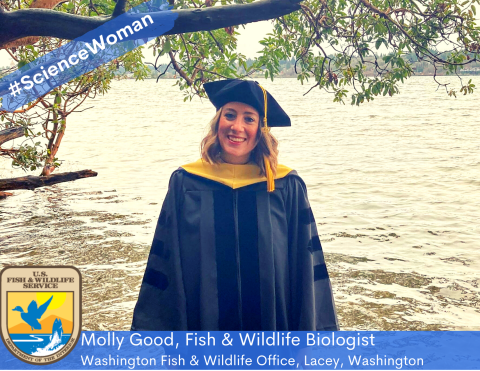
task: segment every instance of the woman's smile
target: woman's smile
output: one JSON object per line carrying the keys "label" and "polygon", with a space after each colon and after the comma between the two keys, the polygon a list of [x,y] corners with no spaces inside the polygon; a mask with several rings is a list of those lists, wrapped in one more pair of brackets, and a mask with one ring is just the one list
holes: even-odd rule
{"label": "woman's smile", "polygon": [[228,138],[231,141],[235,143],[242,143],[247,140],[245,139],[247,138],[238,137],[233,135],[229,135]]}

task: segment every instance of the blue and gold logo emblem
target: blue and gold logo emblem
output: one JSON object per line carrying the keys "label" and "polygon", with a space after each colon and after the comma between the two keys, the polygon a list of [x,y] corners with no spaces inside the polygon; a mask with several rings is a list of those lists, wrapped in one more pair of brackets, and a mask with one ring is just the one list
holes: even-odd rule
{"label": "blue and gold logo emblem", "polygon": [[51,364],[65,357],[74,347],[78,340],[81,329],[81,275],[77,268],[64,266],[54,267],[29,267],[6,267],[0,274],[0,329],[2,340],[9,351],[21,360],[31,364]]}

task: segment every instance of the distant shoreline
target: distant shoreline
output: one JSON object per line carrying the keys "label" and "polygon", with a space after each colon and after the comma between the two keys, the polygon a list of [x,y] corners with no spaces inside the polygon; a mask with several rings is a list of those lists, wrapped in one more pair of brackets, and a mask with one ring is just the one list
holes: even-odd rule
{"label": "distant shoreline", "polygon": [[[431,77],[435,76],[434,74],[413,74],[412,77]],[[277,79],[298,79],[294,76],[278,76],[274,78]],[[459,76],[464,77],[471,77],[480,76],[480,72],[476,74],[459,74]],[[159,79],[162,80],[176,80],[180,78],[170,77],[163,77]],[[449,77],[453,76],[454,78],[454,75],[437,74],[436,76],[438,77]],[[148,77],[144,79],[147,80],[155,80],[158,78],[154,77]],[[262,78],[265,76],[261,75],[259,76],[251,76],[251,78]],[[126,78],[129,79],[134,79],[134,77],[127,76]]]}

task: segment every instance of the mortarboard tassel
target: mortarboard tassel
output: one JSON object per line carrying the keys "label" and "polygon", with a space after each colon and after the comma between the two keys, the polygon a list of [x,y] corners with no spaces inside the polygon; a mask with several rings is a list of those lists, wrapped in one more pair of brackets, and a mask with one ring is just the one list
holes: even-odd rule
{"label": "mortarboard tassel", "polygon": [[273,192],[275,189],[275,183],[273,173],[270,166],[270,163],[267,157],[265,155],[264,157],[264,162],[267,180],[267,192]]}
{"label": "mortarboard tassel", "polygon": [[[268,159],[267,156],[264,156],[264,162],[265,170],[267,181],[267,192],[273,192],[275,189],[275,183],[273,173]],[[267,103],[268,99],[266,91],[260,84],[258,84],[261,89],[262,89],[264,97],[264,106],[265,104],[264,113],[264,126],[262,130],[265,134],[269,132],[270,130],[267,123]]]}
{"label": "mortarboard tassel", "polygon": [[[274,177],[270,164],[270,162],[267,156],[264,156],[264,162],[265,170],[267,181],[267,192],[273,192],[275,189],[275,184]],[[261,130],[265,133],[269,133],[270,129],[267,124],[267,120],[265,116],[264,121],[264,126]]]}

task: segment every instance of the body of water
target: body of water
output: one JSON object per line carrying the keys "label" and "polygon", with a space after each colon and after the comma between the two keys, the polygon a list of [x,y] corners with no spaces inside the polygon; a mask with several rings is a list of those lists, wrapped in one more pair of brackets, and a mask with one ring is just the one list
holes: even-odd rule
{"label": "body of water", "polygon": [[[280,142],[280,162],[297,170],[306,182],[332,281],[342,329],[397,330],[480,329],[479,285],[480,281],[480,129],[478,123],[478,94],[451,99],[444,91],[437,91],[432,77],[414,77],[402,86],[400,96],[378,98],[359,107],[334,103],[330,94],[315,90],[303,97],[308,88],[291,79],[261,82],[275,97],[292,119],[293,127],[272,129]],[[198,159],[200,142],[215,111],[208,101],[183,102],[183,96],[172,80],[124,81],[114,82],[111,93],[84,104],[95,108],[69,116],[65,137],[57,156],[64,161],[59,172],[92,169],[100,174],[96,177],[30,191],[15,191],[15,195],[0,202],[0,264],[74,265],[81,269],[84,278],[83,301],[84,330],[128,330],[155,226],[171,173],[181,165]],[[10,169],[9,161],[0,162],[0,178],[22,176],[23,172]]]}

